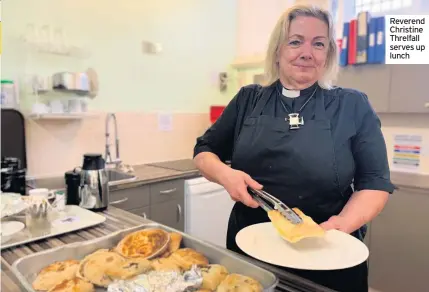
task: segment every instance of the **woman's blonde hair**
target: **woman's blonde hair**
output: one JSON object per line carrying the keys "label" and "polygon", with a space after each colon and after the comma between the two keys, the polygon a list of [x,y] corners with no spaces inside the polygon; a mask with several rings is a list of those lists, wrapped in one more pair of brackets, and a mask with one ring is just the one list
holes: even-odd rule
{"label": "woman's blonde hair", "polygon": [[284,12],[278,21],[270,37],[265,60],[265,81],[266,85],[270,85],[279,79],[279,65],[277,59],[281,46],[288,37],[288,32],[291,21],[300,16],[314,17],[321,20],[327,24],[328,28],[328,33],[329,43],[327,59],[324,73],[322,77],[318,82],[321,87],[327,89],[332,89],[332,84],[336,78],[338,70],[338,61],[337,44],[335,38],[335,31],[332,18],[329,12],[315,6],[309,5],[294,5]]}

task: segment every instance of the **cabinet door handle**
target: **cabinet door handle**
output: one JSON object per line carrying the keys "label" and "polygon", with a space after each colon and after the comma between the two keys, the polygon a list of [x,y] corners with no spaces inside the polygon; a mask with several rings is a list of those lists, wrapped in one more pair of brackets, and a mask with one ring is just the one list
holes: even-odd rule
{"label": "cabinet door handle", "polygon": [[118,204],[128,201],[128,197],[123,198],[125,199],[119,199],[121,200],[114,201],[109,204],[113,205]]}
{"label": "cabinet door handle", "polygon": [[160,191],[160,194],[169,194],[174,192],[178,189],[174,188],[172,189]]}
{"label": "cabinet door handle", "polygon": [[143,212],[142,215],[143,218],[146,219],[147,219],[147,216],[145,212]]}
{"label": "cabinet door handle", "polygon": [[180,222],[180,220],[182,216],[182,210],[180,204],[177,204],[177,222]]}

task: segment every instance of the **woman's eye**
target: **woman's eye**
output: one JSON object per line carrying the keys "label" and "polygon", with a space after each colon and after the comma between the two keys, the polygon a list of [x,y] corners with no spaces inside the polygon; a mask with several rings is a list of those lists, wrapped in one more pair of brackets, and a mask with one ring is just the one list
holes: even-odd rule
{"label": "woman's eye", "polygon": [[300,41],[296,40],[292,40],[294,41],[290,41],[289,44],[289,45],[296,46],[300,44]]}
{"label": "woman's eye", "polygon": [[316,45],[318,47],[324,48],[323,47],[326,45],[322,42],[316,42],[315,46]]}

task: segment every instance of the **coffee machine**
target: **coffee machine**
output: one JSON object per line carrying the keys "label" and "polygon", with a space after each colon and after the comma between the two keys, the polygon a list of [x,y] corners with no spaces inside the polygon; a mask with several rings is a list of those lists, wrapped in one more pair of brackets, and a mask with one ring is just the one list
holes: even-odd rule
{"label": "coffee machine", "polygon": [[108,176],[105,167],[105,162],[101,154],[85,154],[83,160],[83,165],[80,174],[79,199],[80,199],[79,206],[90,210],[99,211],[106,209],[109,204],[109,197]]}
{"label": "coffee machine", "polygon": [[13,157],[1,157],[1,191],[5,193],[18,193],[22,195],[26,195],[26,169],[21,167],[21,162],[19,158]]}

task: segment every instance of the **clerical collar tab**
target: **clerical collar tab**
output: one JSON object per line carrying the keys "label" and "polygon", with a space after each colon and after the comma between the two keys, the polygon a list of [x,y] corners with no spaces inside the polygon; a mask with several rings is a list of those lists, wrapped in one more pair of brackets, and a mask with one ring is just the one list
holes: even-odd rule
{"label": "clerical collar tab", "polygon": [[290,90],[283,87],[282,90],[282,92],[283,96],[291,98],[295,98],[300,96],[300,90]]}

